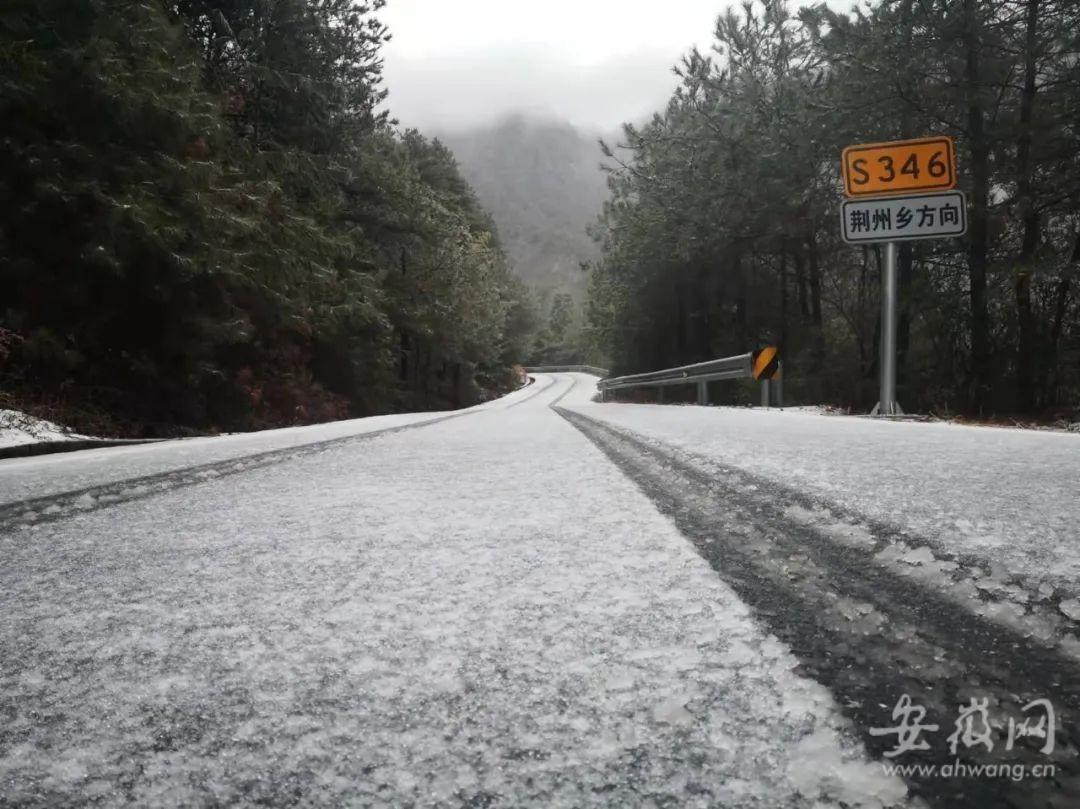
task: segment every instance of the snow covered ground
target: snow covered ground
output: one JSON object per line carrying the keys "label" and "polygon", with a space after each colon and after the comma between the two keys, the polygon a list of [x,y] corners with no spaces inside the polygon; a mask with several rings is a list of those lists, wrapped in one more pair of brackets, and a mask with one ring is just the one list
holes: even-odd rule
{"label": "snow covered ground", "polygon": [[0,409],[0,448],[19,446],[47,441],[59,441],[85,438],[53,423],[15,410]]}
{"label": "snow covered ground", "polygon": [[178,440],[105,449],[95,449],[52,455],[0,460],[0,505],[34,497],[40,497],[212,463],[351,437],[440,418],[442,413],[416,413],[373,417],[311,426]]}
{"label": "snow covered ground", "polygon": [[957,555],[980,559],[987,568],[1027,578],[1071,593],[1080,586],[1080,435],[990,427],[880,421],[867,418],[716,407],[596,404],[583,395],[563,403],[581,413],[714,462],[762,476],[855,512],[896,526]]}
{"label": "snow covered ground", "polygon": [[[579,807],[586,806],[884,806],[905,804],[906,787],[869,761],[825,688],[795,672],[798,660],[760,625],[675,528],[586,438],[547,406],[557,399],[584,409],[591,382],[554,377],[460,417],[356,441],[344,441],[267,466],[13,530],[0,541],[0,804],[100,806],[291,805]],[[61,462],[0,464],[6,498],[169,469],[188,463],[431,419],[420,415],[287,433],[183,443],[187,456],[175,445],[108,451],[97,460],[67,456]]]}
{"label": "snow covered ground", "polygon": [[[40,497],[208,464],[365,435],[376,432],[439,419],[453,414],[435,412],[387,415],[308,426],[170,441],[103,450],[98,449],[20,459],[0,460],[0,505]],[[493,407],[501,408],[534,397],[553,379],[518,390],[501,399],[477,406],[471,410],[480,411]]]}

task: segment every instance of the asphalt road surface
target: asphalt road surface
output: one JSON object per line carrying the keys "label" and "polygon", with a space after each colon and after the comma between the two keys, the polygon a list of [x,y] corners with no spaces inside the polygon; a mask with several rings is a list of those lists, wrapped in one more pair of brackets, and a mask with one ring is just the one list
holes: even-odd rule
{"label": "asphalt road surface", "polygon": [[[951,519],[935,485],[922,499],[893,488],[915,505],[880,514],[838,484],[804,479],[813,451],[767,468],[724,453],[747,436],[732,420],[754,416],[718,409],[592,404],[593,378],[555,373],[502,400],[455,414],[411,414],[269,433],[0,462],[0,806],[773,807],[1080,807],[1077,713],[1080,708],[1080,662],[1068,575],[1050,570],[1040,579],[1013,550],[931,529]],[[1069,547],[1070,515],[1016,496],[1004,516],[988,508],[986,520],[1049,521],[1030,547],[1049,558]],[[817,434],[829,417],[789,414],[773,430]],[[717,444],[695,455],[677,431],[689,424]],[[867,442],[860,419],[833,441]],[[1004,458],[1030,451],[1021,436],[998,447]],[[958,774],[934,770],[955,761],[974,769]],[[955,432],[927,442],[967,441],[968,432]],[[760,454],[776,460],[765,429]],[[910,446],[906,432],[881,437]]]}

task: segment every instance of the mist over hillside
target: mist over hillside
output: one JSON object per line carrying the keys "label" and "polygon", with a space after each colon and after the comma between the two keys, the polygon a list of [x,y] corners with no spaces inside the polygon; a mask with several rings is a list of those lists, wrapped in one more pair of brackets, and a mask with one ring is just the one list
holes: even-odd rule
{"label": "mist over hillside", "polygon": [[538,290],[568,290],[576,295],[583,291],[587,280],[579,265],[597,257],[598,249],[586,232],[600,212],[607,195],[606,180],[600,165],[603,158],[598,146],[598,135],[587,133],[561,122],[515,115],[490,125],[462,131],[440,133],[439,138],[454,152],[462,172],[477,193],[483,206],[492,213],[501,239],[519,277]]}

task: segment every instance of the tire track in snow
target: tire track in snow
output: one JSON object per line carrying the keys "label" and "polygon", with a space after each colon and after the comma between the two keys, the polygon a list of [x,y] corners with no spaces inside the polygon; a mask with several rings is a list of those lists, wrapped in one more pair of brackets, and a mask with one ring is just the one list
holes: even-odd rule
{"label": "tire track in snow", "polygon": [[553,408],[557,408],[561,401],[575,389],[579,380],[576,376],[569,377],[571,383],[569,387],[558,396],[550,403],[549,407]]}
{"label": "tire track in snow", "polygon": [[[1031,638],[972,613],[934,591],[875,563],[871,554],[840,543],[812,525],[789,517],[783,488],[735,469],[711,476],[683,461],[676,453],[646,443],[640,437],[563,408],[556,408],[649,496],[758,616],[802,661],[802,671],[828,687],[861,734],[868,751],[880,758],[895,745],[896,736],[871,736],[870,729],[896,726],[892,711],[902,693],[927,709],[927,722],[938,722],[943,732],[930,737],[931,750],[906,754],[899,763],[945,764],[954,760],[944,745],[959,707],[973,698],[990,697],[990,717],[1003,725],[994,727],[996,755],[979,748],[959,749],[960,759],[973,763],[1058,765],[1056,778],[1015,781],[1003,778],[957,779],[918,776],[907,779],[913,791],[933,806],[946,808],[1007,806],[1019,808],[1080,805],[1080,765],[1077,720],[1080,715],[1080,672],[1072,659]],[[1004,716],[1023,718],[1021,707],[1038,698],[1050,698],[1057,712],[1057,743],[1052,757],[1022,743],[1006,754]]]}
{"label": "tire track in snow", "polygon": [[552,376],[549,380],[547,384],[526,396],[512,403],[507,405],[504,409],[508,410],[528,402],[540,395],[554,385],[556,381],[556,377]]}

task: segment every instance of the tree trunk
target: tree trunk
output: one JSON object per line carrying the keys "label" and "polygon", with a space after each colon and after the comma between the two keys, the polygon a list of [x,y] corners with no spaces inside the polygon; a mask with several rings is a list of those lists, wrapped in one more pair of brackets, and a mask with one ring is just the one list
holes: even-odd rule
{"label": "tree trunk", "polygon": [[965,82],[968,98],[968,126],[969,162],[972,179],[972,193],[969,228],[968,262],[971,326],[971,381],[969,393],[969,407],[974,411],[981,411],[987,404],[990,391],[990,349],[989,316],[987,296],[989,166],[990,147],[987,135],[983,99],[980,53],[982,44],[979,0],[963,0],[964,32],[966,54],[965,65]]}
{"label": "tree trunk", "polygon": [[736,255],[734,260],[735,264],[736,292],[736,323],[738,327],[739,338],[743,338],[745,335],[747,320],[747,284],[743,266],[742,255]]}
{"label": "tree trunk", "polygon": [[[874,328],[870,358],[870,364],[867,371],[867,378],[874,380],[878,378],[880,362],[881,340],[881,320],[880,306],[875,310],[874,323]],[[875,260],[879,282],[879,300],[883,290],[884,266],[882,251],[880,245],[874,244],[872,250]]]}
{"label": "tree trunk", "polygon": [[[400,380],[406,383],[409,379],[409,353],[411,348],[409,334],[403,327],[400,337],[400,353],[401,357],[400,370]],[[400,269],[403,277],[407,275],[407,259],[404,247],[400,254]]]}
{"label": "tree trunk", "polygon": [[1040,219],[1033,196],[1031,148],[1032,144],[1032,122],[1037,89],[1037,60],[1036,55],[1040,0],[1028,0],[1026,12],[1024,83],[1020,101],[1019,117],[1020,129],[1017,153],[1018,199],[1023,228],[1022,244],[1017,262],[1015,288],[1018,323],[1018,342],[1016,362],[1016,406],[1019,412],[1029,412],[1035,407],[1035,368],[1038,353],[1035,343],[1035,326],[1031,300],[1031,269],[1040,234]]}
{"label": "tree trunk", "polygon": [[779,276],[780,290],[780,318],[779,343],[778,347],[782,358],[786,349],[788,341],[788,294],[787,271],[787,252],[782,250],[780,256]]}
{"label": "tree trunk", "polygon": [[460,409],[462,405],[462,382],[461,363],[454,363],[452,378],[452,387],[451,402],[453,409]]}
{"label": "tree trunk", "polygon": [[822,318],[821,301],[821,278],[817,250],[812,233],[807,238],[807,250],[812,332],[813,381],[810,389],[813,393],[815,401],[820,400],[824,394],[822,376],[825,366],[825,345]]}
{"label": "tree trunk", "polygon": [[675,348],[677,363],[683,363],[686,357],[687,347],[687,328],[688,324],[687,311],[685,300],[686,285],[680,282],[676,287],[676,321]]}
{"label": "tree trunk", "polygon": [[1055,296],[1055,311],[1051,326],[1049,339],[1050,345],[1050,355],[1047,376],[1051,381],[1048,387],[1044,384],[1044,389],[1048,388],[1048,399],[1056,404],[1059,385],[1059,359],[1061,334],[1071,288],[1071,279],[1067,276],[1059,280]]}
{"label": "tree trunk", "polygon": [[812,232],[807,239],[810,303],[811,323],[820,331],[822,324],[821,291],[821,280],[820,269],[815,241]]}
{"label": "tree trunk", "polygon": [[[906,381],[905,371],[910,343],[912,301],[911,296],[914,275],[913,256],[914,250],[911,242],[900,242],[898,253],[898,315],[896,345],[897,350],[896,367],[897,387],[902,386]],[[914,0],[903,0],[900,6],[900,14],[903,31],[903,47],[897,72],[898,79],[904,88],[904,94],[910,98],[917,97],[917,86],[911,77],[915,74],[911,64],[919,58],[914,42],[914,17],[913,12]],[[909,109],[900,110],[898,129],[901,139],[910,139],[917,136],[914,126],[916,119]]]}
{"label": "tree trunk", "polygon": [[868,295],[868,280],[869,248],[864,245],[861,249],[861,257],[858,287],[856,314],[858,318],[858,345],[860,361],[860,370],[864,375],[867,371],[866,361],[867,355],[864,326]]}
{"label": "tree trunk", "polygon": [[695,284],[695,291],[694,298],[695,302],[694,327],[695,337],[692,344],[698,358],[704,360],[712,358],[711,334],[712,330],[712,314],[709,305],[712,280],[709,273],[707,264],[703,262],[698,266]]}
{"label": "tree trunk", "polygon": [[409,358],[410,346],[408,333],[403,329],[400,334],[399,353],[399,378],[401,382],[407,382],[409,378]]}
{"label": "tree trunk", "polygon": [[807,287],[804,256],[801,247],[796,246],[793,254],[795,269],[795,273],[799,310],[801,317],[804,321],[810,318],[810,313],[808,301]]}
{"label": "tree trunk", "polygon": [[1080,265],[1080,232],[1075,239],[1073,252],[1070,260],[1071,268],[1067,269],[1058,283],[1055,293],[1054,313],[1049,334],[1049,361],[1044,365],[1043,374],[1042,389],[1046,392],[1047,400],[1056,404],[1059,384],[1059,372],[1058,368],[1061,336],[1071,290],[1071,277],[1069,272]]}
{"label": "tree trunk", "polygon": [[426,410],[430,409],[430,397],[429,382],[431,374],[432,356],[432,352],[429,345],[425,352],[424,358],[422,379],[423,391],[423,405]]}

